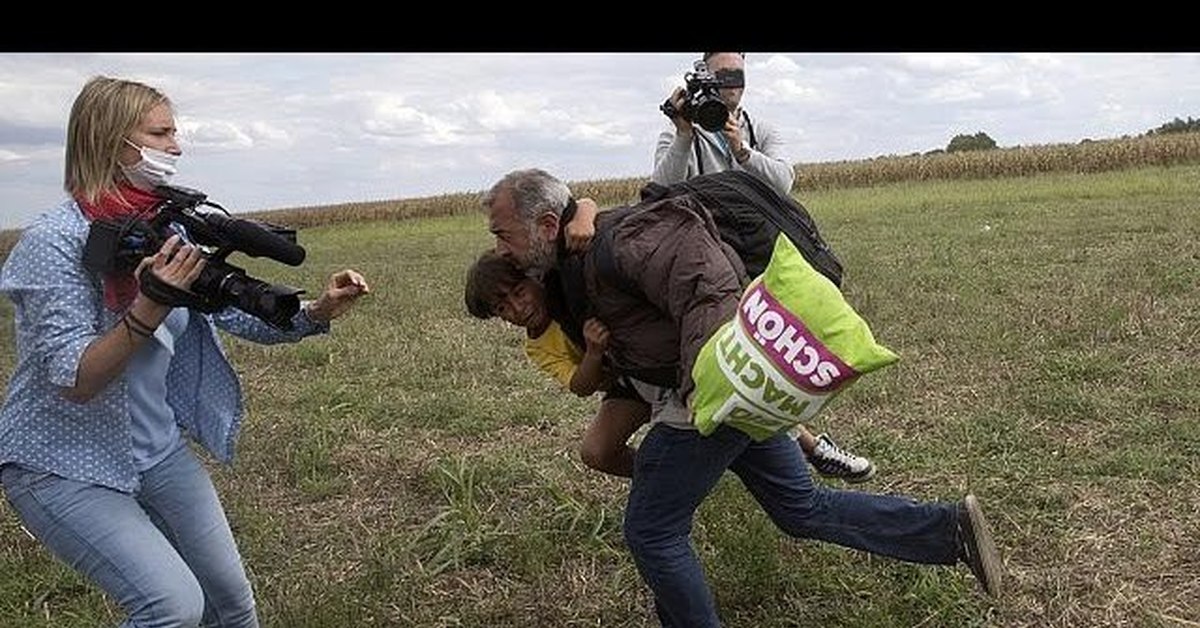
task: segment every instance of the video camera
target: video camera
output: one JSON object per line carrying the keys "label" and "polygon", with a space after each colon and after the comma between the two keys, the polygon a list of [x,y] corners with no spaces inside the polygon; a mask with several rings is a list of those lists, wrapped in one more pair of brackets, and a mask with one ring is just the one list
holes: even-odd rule
{"label": "video camera", "polygon": [[[92,221],[84,252],[84,264],[91,271],[105,273],[127,273],[135,270],[144,257],[154,255],[169,237],[178,233],[176,225],[182,227],[191,243],[200,246],[206,260],[205,266],[188,291],[180,290],[161,281],[146,269],[139,279],[143,290],[164,304],[185,307],[208,313],[232,306],[259,318],[279,329],[292,330],[291,318],[299,311],[301,290],[287,286],[270,284],[248,276],[244,270],[227,262],[226,257],[235,251],[254,257],[266,257],[291,266],[299,266],[305,258],[305,249],[296,244],[295,230],[265,222],[230,217],[223,207],[207,200],[205,193],[184,187],[164,185],[155,188],[155,194],[163,199],[150,210],[151,219],[96,220]],[[216,208],[226,213],[198,211],[201,204]]]}
{"label": "video camera", "polygon": [[681,107],[677,109],[669,98],[660,106],[660,110],[671,119],[680,114],[686,119],[698,124],[709,132],[717,132],[723,129],[729,116],[729,110],[720,96],[719,89],[724,86],[722,80],[712,74],[703,60],[697,60],[694,65],[694,70],[685,74],[686,93]]}

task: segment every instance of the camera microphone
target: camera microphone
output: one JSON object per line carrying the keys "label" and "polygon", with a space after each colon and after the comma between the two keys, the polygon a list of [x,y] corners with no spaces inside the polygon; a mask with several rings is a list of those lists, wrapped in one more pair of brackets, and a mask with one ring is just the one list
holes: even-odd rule
{"label": "camera microphone", "polygon": [[163,199],[160,209],[165,212],[175,208],[172,218],[181,219],[193,237],[205,244],[221,244],[242,252],[251,257],[266,257],[291,266],[299,266],[304,262],[306,251],[295,243],[294,237],[289,239],[273,229],[274,225],[250,220],[233,218],[224,213],[195,211],[199,205],[208,205],[224,211],[220,205],[207,200],[207,194],[194,189],[176,185],[162,185],[155,188],[155,193]]}
{"label": "camera microphone", "polygon": [[204,219],[224,232],[236,249],[252,257],[266,257],[291,266],[298,266],[302,264],[306,255],[305,249],[291,241],[256,222],[244,219],[231,218],[214,212],[205,214]]}

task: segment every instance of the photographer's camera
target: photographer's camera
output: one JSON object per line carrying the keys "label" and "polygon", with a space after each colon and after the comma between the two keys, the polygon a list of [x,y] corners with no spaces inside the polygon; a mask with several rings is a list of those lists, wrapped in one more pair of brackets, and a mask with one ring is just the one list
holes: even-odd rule
{"label": "photographer's camera", "polygon": [[671,119],[678,115],[698,125],[710,132],[716,132],[723,129],[729,115],[729,110],[720,95],[719,90],[722,86],[722,81],[712,74],[704,61],[695,61],[694,70],[685,74],[685,95],[681,106],[677,109],[670,97],[660,106],[660,110]]}
{"label": "photographer's camera", "polygon": [[154,207],[151,220],[99,220],[92,222],[84,252],[84,265],[92,271],[104,273],[119,273],[133,271],[144,257],[155,254],[165,241],[181,226],[193,243],[204,247],[205,266],[187,291],[161,281],[147,267],[139,278],[141,290],[154,300],[167,305],[186,307],[209,313],[231,305],[281,329],[289,330],[292,326],[291,320],[299,310],[301,289],[269,283],[251,277],[242,269],[227,262],[225,258],[235,251],[254,257],[265,257],[293,266],[301,265],[306,251],[295,243],[295,230],[264,222],[233,218],[219,213],[196,211],[201,204],[221,208],[200,192],[177,186],[159,186],[155,191],[163,200]]}

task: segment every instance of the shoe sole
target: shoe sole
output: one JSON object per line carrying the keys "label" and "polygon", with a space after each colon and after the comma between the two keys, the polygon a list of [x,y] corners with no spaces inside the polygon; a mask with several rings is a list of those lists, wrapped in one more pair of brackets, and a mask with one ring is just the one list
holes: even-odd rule
{"label": "shoe sole", "polygon": [[876,470],[874,466],[871,466],[865,474],[858,476],[837,476],[839,477],[848,483],[855,484],[865,482],[873,478],[876,474]]}
{"label": "shoe sole", "polygon": [[967,495],[964,499],[964,505],[967,511],[968,517],[975,546],[978,551],[980,565],[984,572],[986,580],[984,588],[991,597],[998,598],[1001,591],[1002,567],[998,552],[994,543],[991,531],[977,498],[973,495]]}

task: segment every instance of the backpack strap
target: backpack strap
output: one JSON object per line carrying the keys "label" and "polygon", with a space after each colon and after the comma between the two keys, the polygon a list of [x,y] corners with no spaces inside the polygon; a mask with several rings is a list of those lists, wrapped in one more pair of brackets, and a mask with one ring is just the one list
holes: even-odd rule
{"label": "backpack strap", "polygon": [[742,116],[746,123],[749,136],[749,145],[751,149],[757,149],[757,144],[753,125],[747,112],[743,109],[741,112]]}
{"label": "backpack strap", "polygon": [[580,348],[586,347],[582,331],[583,323],[592,316],[592,307],[586,293],[586,284],[584,278],[584,259],[581,254],[569,252],[566,246],[565,227],[575,216],[577,209],[575,200],[570,198],[560,217],[560,228],[556,243],[556,269],[549,271],[543,278],[548,310],[552,318],[559,323],[565,334]]}
{"label": "backpack strap", "polygon": [[641,296],[640,291],[636,284],[626,275],[618,267],[613,249],[613,233],[617,224],[640,207],[637,204],[607,210],[610,217],[606,224],[606,228],[598,230],[589,247],[589,255],[594,265],[596,276],[614,285],[628,294]]}
{"label": "backpack strap", "polygon": [[[579,348],[587,347],[582,330],[582,324],[586,317],[581,317],[569,307],[569,303],[578,303],[580,298],[587,304],[586,294],[580,295],[575,292],[584,292],[582,265],[549,270],[542,278],[545,302],[549,316],[558,323],[564,334]],[[573,296],[567,296],[569,291]]]}
{"label": "backpack strap", "polygon": [[[747,126],[747,130],[749,135],[749,147],[752,149],[757,149],[757,143],[753,125],[747,112],[743,109],[741,112],[743,118]],[[701,152],[698,134],[693,133],[693,147],[696,159],[697,167],[697,176],[704,174],[703,165],[701,157]]]}
{"label": "backpack strap", "polygon": [[572,198],[562,214],[557,242],[557,261],[556,268],[548,272],[543,279],[549,313],[573,342],[582,350],[586,345],[582,330],[584,321],[595,316],[595,311],[587,290],[585,267],[588,259],[592,260],[597,277],[616,286],[629,294],[639,294],[636,284],[619,270],[612,247],[612,227],[634,210],[633,206],[617,208],[606,210],[604,222],[597,221],[597,228],[586,252],[576,253],[567,251],[565,239],[565,225],[575,216],[577,206]]}
{"label": "backpack strap", "polygon": [[[610,209],[602,213],[603,220],[598,219],[596,233],[590,243],[586,254],[566,254],[565,243],[561,233],[557,270],[549,272],[544,279],[549,312],[571,340],[581,347],[586,347],[582,332],[583,322],[594,315],[594,309],[587,293],[585,262],[590,261],[597,280],[604,282],[638,298],[645,299],[636,283],[619,269],[613,247],[613,228],[628,215],[640,209],[639,204]],[[638,369],[618,368],[610,364],[615,372],[663,387],[678,387],[679,375],[677,366]],[[568,213],[564,211],[564,223],[569,220]]]}

